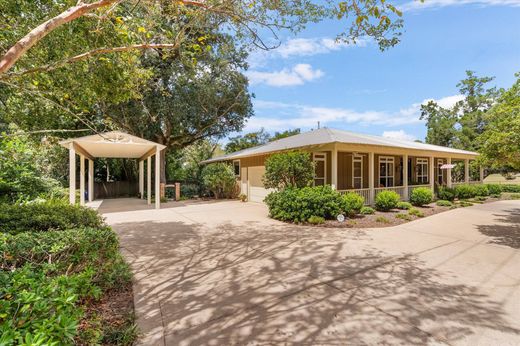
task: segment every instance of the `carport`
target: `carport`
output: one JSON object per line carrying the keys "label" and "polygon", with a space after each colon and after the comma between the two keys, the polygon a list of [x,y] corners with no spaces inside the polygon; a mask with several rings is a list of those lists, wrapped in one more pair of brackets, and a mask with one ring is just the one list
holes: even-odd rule
{"label": "carport", "polygon": [[139,191],[142,200],[145,192],[144,179],[144,162],[146,159],[147,165],[146,173],[147,177],[146,191],[147,193],[147,203],[151,205],[152,191],[152,181],[151,177],[152,171],[152,156],[155,156],[155,208],[160,209],[160,152],[166,146],[119,131],[112,131],[103,133],[70,139],[64,140],[59,144],[69,150],[69,200],[71,204],[75,204],[76,200],[75,192],[76,190],[76,155],[79,155],[80,161],[80,205],[85,205],[85,160],[88,160],[88,201],[92,203],[94,194],[94,158],[122,158],[137,159],[139,162]]}

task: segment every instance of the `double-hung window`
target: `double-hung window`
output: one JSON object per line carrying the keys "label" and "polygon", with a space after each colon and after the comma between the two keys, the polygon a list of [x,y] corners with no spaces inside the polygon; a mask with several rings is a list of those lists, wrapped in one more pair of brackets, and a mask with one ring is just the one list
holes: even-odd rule
{"label": "double-hung window", "polygon": [[443,163],[445,163],[443,159],[439,159],[437,163],[437,176],[438,184],[441,185],[443,184],[443,171],[441,167],[445,164]]}
{"label": "double-hung window", "polygon": [[379,159],[379,181],[380,187],[394,187],[394,157],[381,156]]}
{"label": "double-hung window", "polygon": [[315,163],[314,185],[317,186],[321,186],[326,184],[327,166],[327,161],[326,163],[327,158],[326,153],[313,153],[313,159]]}
{"label": "double-hung window", "polygon": [[363,187],[363,156],[359,155],[354,155],[353,158],[353,164],[352,173],[353,171],[352,180],[352,184],[354,189],[362,189]]}
{"label": "double-hung window", "polygon": [[233,165],[234,173],[237,178],[240,177],[240,162],[239,160],[235,160],[234,162],[233,160]]}
{"label": "double-hung window", "polygon": [[417,162],[416,168],[417,166],[416,173],[416,179],[419,184],[427,184],[428,182],[428,159],[426,158],[417,158]]}

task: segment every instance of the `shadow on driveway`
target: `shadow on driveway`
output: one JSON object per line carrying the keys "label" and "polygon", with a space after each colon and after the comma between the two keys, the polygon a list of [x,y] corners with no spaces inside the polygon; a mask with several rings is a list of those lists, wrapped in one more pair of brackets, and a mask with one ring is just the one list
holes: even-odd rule
{"label": "shadow on driveway", "polygon": [[496,244],[508,246],[515,249],[520,249],[520,208],[513,208],[515,209],[505,210],[503,214],[492,214],[495,218],[496,223],[492,225],[478,225],[477,227],[480,232],[486,236],[491,237],[490,242]]}

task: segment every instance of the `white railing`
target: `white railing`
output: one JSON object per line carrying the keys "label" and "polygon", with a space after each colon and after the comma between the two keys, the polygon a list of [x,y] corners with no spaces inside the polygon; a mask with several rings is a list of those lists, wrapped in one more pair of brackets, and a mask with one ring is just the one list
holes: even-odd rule
{"label": "white railing", "polygon": [[406,197],[405,194],[405,190],[403,186],[398,186],[396,187],[389,187],[375,188],[374,198],[381,192],[386,190],[391,191],[393,191],[400,195],[400,196],[403,201]]}
{"label": "white railing", "polygon": [[421,188],[430,188],[430,185],[428,184],[424,184],[422,185],[409,185],[408,188],[408,196],[411,196],[411,194],[414,189]]}
{"label": "white railing", "polygon": [[365,205],[371,205],[372,203],[370,196],[371,197],[370,189],[368,188],[364,188],[366,189],[356,189],[346,190],[342,190],[338,191],[342,194],[349,193],[355,193],[363,197]]}

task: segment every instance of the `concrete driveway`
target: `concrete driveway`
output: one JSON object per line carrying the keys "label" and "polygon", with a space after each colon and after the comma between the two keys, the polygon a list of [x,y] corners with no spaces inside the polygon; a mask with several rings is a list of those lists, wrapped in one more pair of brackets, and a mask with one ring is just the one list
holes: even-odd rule
{"label": "concrete driveway", "polygon": [[142,332],[141,345],[256,345],[260,344],[335,345],[395,344],[406,345],[442,344],[459,345],[520,345],[520,201],[505,201],[454,210],[392,228],[361,230],[337,230],[287,225],[268,219],[264,205],[231,201],[214,203],[169,204],[163,210],[150,210],[138,200],[115,200],[104,202],[100,209],[120,236],[123,250],[135,273],[134,295],[139,328]]}

